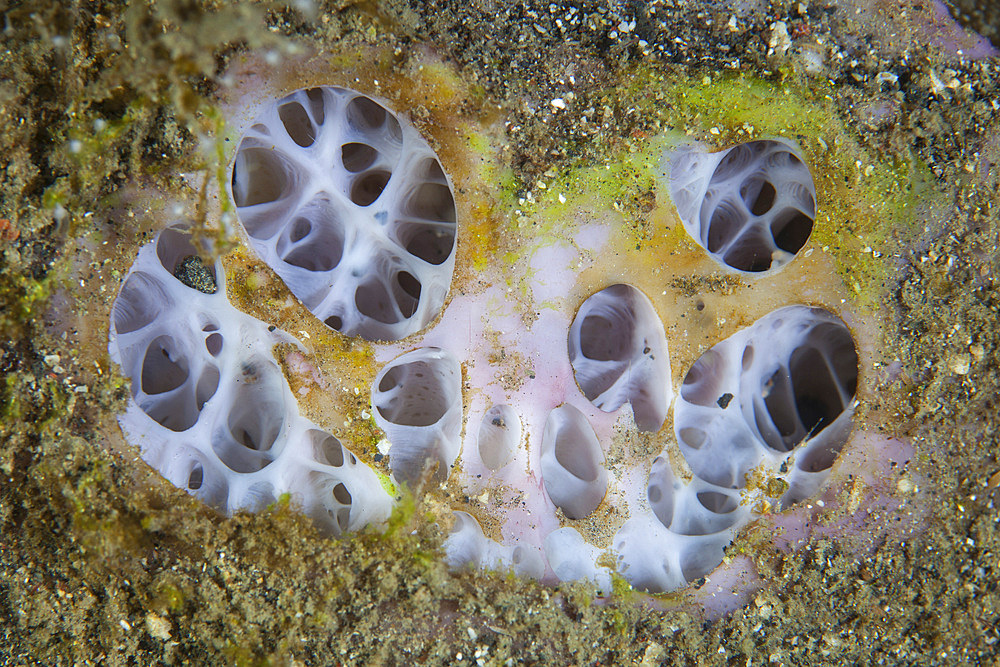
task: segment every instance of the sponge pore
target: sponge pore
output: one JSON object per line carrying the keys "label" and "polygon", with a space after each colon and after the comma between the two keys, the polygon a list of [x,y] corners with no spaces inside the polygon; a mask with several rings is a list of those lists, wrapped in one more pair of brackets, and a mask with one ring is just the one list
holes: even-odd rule
{"label": "sponge pore", "polygon": [[457,226],[456,207],[451,185],[433,150],[410,123],[400,118],[380,102],[352,90],[335,87],[318,87],[296,91],[267,107],[246,132],[236,153],[231,184],[238,215],[256,251],[313,314],[341,333],[373,340],[397,340],[423,329],[437,314],[443,305],[452,277]]}

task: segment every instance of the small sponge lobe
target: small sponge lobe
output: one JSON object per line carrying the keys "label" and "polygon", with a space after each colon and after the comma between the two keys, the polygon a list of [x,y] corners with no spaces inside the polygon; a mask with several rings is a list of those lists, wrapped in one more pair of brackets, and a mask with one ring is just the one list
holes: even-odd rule
{"label": "small sponge lobe", "polygon": [[816,192],[812,177],[797,146],[785,139],[750,141],[716,153],[707,153],[697,147],[684,147],[670,157],[670,191],[681,219],[688,233],[717,261],[740,272],[759,273],[779,268],[789,262],[804,246],[811,233],[816,212]]}
{"label": "small sponge lobe", "polygon": [[439,348],[420,348],[399,357],[383,368],[373,383],[372,402],[376,423],[386,434],[390,443],[389,456],[390,468],[397,480],[413,485],[418,483],[429,466],[438,465],[434,476],[437,481],[445,480],[461,449],[462,405],[461,366],[454,356]]}
{"label": "small sponge lobe", "polygon": [[569,519],[581,519],[590,515],[601,502],[607,492],[608,478],[603,451],[595,433],[583,413],[571,405],[565,404],[553,409],[547,418],[542,436],[540,469],[545,488],[551,500]]}
{"label": "small sponge lobe", "polygon": [[606,412],[614,412],[627,402],[631,404],[636,424],[641,431],[658,431],[663,425],[672,395],[668,351],[663,325],[646,295],[631,285],[615,284],[595,293],[582,304],[570,328],[568,343],[569,355],[577,383],[584,394],[595,406]]}
{"label": "small sponge lobe", "polygon": [[258,510],[274,502],[282,493],[289,493],[322,530],[333,536],[387,519],[392,503],[375,474],[331,435],[300,415],[295,399],[270,349],[285,335],[271,332],[266,324],[236,310],[227,300],[221,263],[206,267],[200,257],[208,254],[208,247],[197,248],[183,224],[166,229],[141,250],[112,307],[109,352],[131,382],[133,400],[119,421],[128,439],[141,447],[142,457],[172,483],[220,511]]}

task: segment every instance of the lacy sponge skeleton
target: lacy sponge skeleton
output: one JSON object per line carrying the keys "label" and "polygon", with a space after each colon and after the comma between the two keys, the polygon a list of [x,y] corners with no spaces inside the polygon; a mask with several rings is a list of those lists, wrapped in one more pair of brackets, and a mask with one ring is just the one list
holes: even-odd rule
{"label": "lacy sponge skeleton", "polygon": [[456,209],[450,184],[436,156],[414,127],[371,98],[343,88],[323,87],[300,90],[272,104],[254,121],[239,145],[232,176],[232,191],[239,216],[253,247],[311,312],[335,330],[373,340],[397,340],[424,328],[440,312],[452,277],[456,231]]}
{"label": "lacy sponge skeleton", "polygon": [[718,261],[738,271],[757,273],[779,268],[789,262],[807,241],[812,230],[816,207],[816,194],[813,180],[797,146],[784,139],[750,141],[718,152],[707,152],[698,147],[689,147],[672,154],[670,189],[681,219],[690,235]]}
{"label": "lacy sponge skeleton", "polygon": [[183,225],[168,228],[141,249],[113,307],[109,346],[110,354],[131,380],[133,400],[119,422],[132,443],[140,448],[143,458],[172,482],[223,512],[260,509],[289,492],[321,528],[334,535],[388,519],[392,501],[375,472],[330,434],[299,414],[296,400],[270,349],[286,337],[233,307],[228,301],[221,263],[205,268],[198,251]]}

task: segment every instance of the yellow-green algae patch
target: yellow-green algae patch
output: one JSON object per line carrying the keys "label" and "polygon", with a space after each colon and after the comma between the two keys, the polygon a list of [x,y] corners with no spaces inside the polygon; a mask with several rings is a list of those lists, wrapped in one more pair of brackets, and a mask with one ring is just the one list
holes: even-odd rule
{"label": "yellow-green algae patch", "polygon": [[[932,176],[927,165],[914,155],[893,160],[864,146],[838,113],[829,82],[778,76],[776,82],[745,74],[681,77],[649,68],[637,68],[615,91],[621,106],[649,116],[656,133],[638,132],[607,154],[602,164],[582,163],[528,185],[528,194],[519,201],[510,224],[512,233],[531,225],[538,244],[560,236],[559,219],[571,211],[610,207],[624,215],[639,250],[657,253],[694,248],[694,243],[679,226],[656,224],[653,203],[671,208],[662,156],[681,143],[696,140],[718,149],[757,138],[784,137],[797,141],[805,154],[817,188],[818,210],[809,247],[818,247],[834,256],[838,273],[853,292],[855,303],[870,310],[879,305],[887,281],[899,263],[890,250],[923,231],[920,221],[929,210],[944,203],[932,186]],[[504,256],[507,262],[516,263],[520,253],[530,253],[534,248],[522,245],[517,253]]]}
{"label": "yellow-green algae patch", "polygon": [[835,91],[829,81],[779,76],[774,81],[743,74],[726,74],[674,82],[651,71],[642,71],[634,75],[630,88],[647,87],[662,92],[662,102],[676,123],[698,138],[723,147],[756,138],[780,136],[796,140],[805,154],[816,185],[818,211],[811,242],[829,248],[836,259],[838,271],[857,296],[858,304],[870,308],[877,306],[897,262],[887,251],[923,231],[921,222],[924,207],[940,197],[931,189],[932,177],[926,164],[913,154],[893,160],[864,147],[836,109],[832,96]]}

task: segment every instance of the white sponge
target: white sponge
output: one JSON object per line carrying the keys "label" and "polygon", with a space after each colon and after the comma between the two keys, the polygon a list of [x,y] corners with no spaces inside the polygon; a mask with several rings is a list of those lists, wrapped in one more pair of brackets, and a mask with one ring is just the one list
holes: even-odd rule
{"label": "white sponge", "polygon": [[140,251],[113,305],[109,351],[131,382],[132,400],[119,422],[129,440],[140,447],[143,458],[169,480],[222,512],[258,510],[288,492],[324,531],[336,535],[388,519],[392,501],[375,473],[332,436],[299,414],[296,401],[270,350],[277,341],[292,339],[232,307],[226,296],[221,263],[206,268],[183,225],[166,229]]}
{"label": "white sponge", "polygon": [[[674,408],[674,426],[681,453],[694,475],[686,485],[677,480],[665,452],[652,463],[647,490],[649,510],[640,512],[624,524],[613,541],[621,573],[635,586],[656,592],[678,588],[710,572],[722,561],[723,551],[741,527],[758,515],[757,500],[766,500],[781,510],[816,493],[850,434],[858,379],[858,355],[850,331],[840,319],[823,309],[791,305],[775,311],[706,351],[689,369]],[[755,473],[785,482],[777,485],[748,485],[748,475]]]}
{"label": "white sponge", "polygon": [[601,502],[607,491],[608,479],[604,454],[596,435],[583,413],[571,405],[564,404],[553,409],[546,420],[541,443],[540,469],[545,489],[551,500],[569,519],[581,519],[591,514]]}
{"label": "white sponge", "polygon": [[522,545],[503,545],[486,537],[478,521],[470,514],[460,511],[454,511],[455,523],[445,545],[446,557],[452,567],[460,567],[471,564],[483,569],[512,569],[520,576],[538,579],[544,575],[545,563],[540,549]]}
{"label": "white sponge", "polygon": [[[682,454],[696,475],[711,483],[729,489],[743,487],[747,472],[764,462],[776,471],[795,449],[794,466],[787,479],[793,499],[803,497],[812,492],[810,477],[829,468],[849,436],[858,376],[858,358],[852,336],[841,320],[823,309],[791,305],[773,312],[706,351],[692,366],[684,380],[674,412],[675,430]],[[808,486],[804,493],[795,486],[800,482]]]}
{"label": "white sponge", "polygon": [[372,389],[372,404],[376,422],[385,432],[390,443],[389,466],[397,480],[411,484],[418,482],[427,466],[438,465],[434,477],[440,482],[446,478],[461,449],[462,412],[461,367],[453,355],[439,348],[420,348],[399,357],[382,369],[375,379]]}
{"label": "white sponge", "polygon": [[483,416],[478,434],[478,451],[483,462],[490,470],[497,471],[510,462],[521,440],[522,428],[520,418],[510,405],[494,405],[487,410]]}
{"label": "white sponge", "polygon": [[636,424],[641,431],[658,431],[663,425],[672,396],[668,350],[663,325],[646,295],[630,285],[616,284],[594,293],[581,306],[569,330],[569,356],[577,383],[584,394],[594,405],[606,412],[613,412],[627,402],[631,404]]}
{"label": "white sponge", "polygon": [[816,190],[810,173],[797,146],[786,139],[752,141],[710,154],[698,146],[687,146],[670,156],[670,192],[686,231],[717,261],[739,271],[757,273],[779,268],[789,262],[808,240],[816,213]]}
{"label": "white sponge", "polygon": [[451,185],[433,150],[409,122],[398,117],[380,102],[346,88],[318,87],[296,91],[272,104],[255,120],[239,144],[232,173],[232,191],[238,214],[254,249],[313,314],[337,331],[371,340],[397,340],[420,330],[436,316],[443,305],[453,273],[457,215]]}

